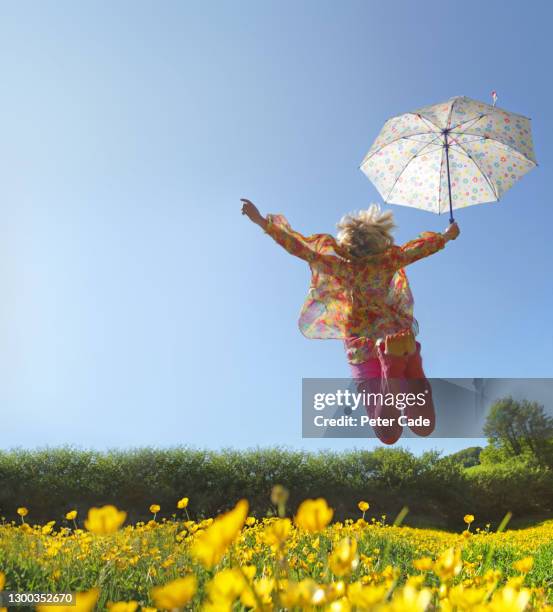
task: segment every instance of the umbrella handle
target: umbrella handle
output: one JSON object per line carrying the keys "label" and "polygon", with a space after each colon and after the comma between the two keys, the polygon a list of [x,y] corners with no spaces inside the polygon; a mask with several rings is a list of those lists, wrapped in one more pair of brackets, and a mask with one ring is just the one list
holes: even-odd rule
{"label": "umbrella handle", "polygon": [[449,220],[450,224],[454,223],[452,203],[451,183],[450,176],[449,153],[449,147],[448,136],[449,130],[444,130],[444,139],[445,143],[444,145],[446,157],[447,169],[448,186],[449,200],[449,210],[450,216]]}

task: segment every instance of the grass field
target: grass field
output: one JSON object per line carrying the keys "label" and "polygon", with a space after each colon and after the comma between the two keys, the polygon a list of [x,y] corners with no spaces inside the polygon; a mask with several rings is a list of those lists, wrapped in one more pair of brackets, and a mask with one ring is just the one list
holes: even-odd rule
{"label": "grass field", "polygon": [[159,506],[151,504],[152,520],[125,526],[126,513],[109,506],[89,511],[87,518],[69,513],[63,526],[52,523],[31,526],[26,508],[19,508],[19,521],[0,525],[0,587],[12,591],[79,592],[77,605],[66,609],[75,611],[111,608],[115,612],[158,609],[198,609],[219,611],[247,609],[272,610],[282,609],[415,611],[432,610],[493,610],[500,611],[550,610],[553,576],[553,520],[525,529],[494,532],[460,508],[458,533],[401,526],[402,513],[392,525],[387,517],[371,516],[371,508],[360,501],[359,518],[334,523],[332,510],[322,498],[301,503],[294,517],[285,517],[286,490],[273,489],[275,516],[259,520],[249,515],[248,501],[242,500],[229,511],[215,518],[194,521],[187,519],[194,500],[175,500],[171,517],[158,520]]}

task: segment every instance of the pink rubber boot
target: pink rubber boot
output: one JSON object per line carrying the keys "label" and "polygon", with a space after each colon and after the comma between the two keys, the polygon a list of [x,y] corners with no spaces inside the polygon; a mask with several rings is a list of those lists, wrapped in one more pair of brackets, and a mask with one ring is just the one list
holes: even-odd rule
{"label": "pink rubber boot", "polygon": [[[380,357],[376,358],[372,358],[361,364],[351,364],[352,376],[355,380],[358,392],[364,392],[374,394],[382,394],[386,393],[387,389],[383,376],[381,361]],[[388,445],[393,444],[400,438],[403,432],[403,428],[397,423],[397,410],[392,406],[386,406],[379,402],[375,402],[366,406],[367,413],[370,418],[377,418],[377,417],[394,419],[391,426],[373,426],[373,430],[380,441]]]}
{"label": "pink rubber boot", "polygon": [[428,436],[434,431],[436,422],[435,410],[432,397],[432,389],[430,383],[427,379],[423,369],[420,343],[416,341],[416,352],[408,357],[406,373],[410,393],[423,394],[426,399],[423,405],[410,406],[406,408],[406,415],[410,418],[414,418],[421,416],[429,421],[430,425],[414,426],[409,427],[416,434],[420,436]]}
{"label": "pink rubber boot", "polygon": [[[399,356],[389,355],[385,353],[383,344],[380,344],[377,349],[382,371],[382,391],[384,395],[391,393],[395,394],[398,393],[406,392],[406,383],[405,374],[407,363],[407,358],[403,356]],[[390,420],[392,424],[381,427],[381,439],[387,444],[393,444],[400,438],[403,432],[403,427],[397,422],[402,413],[392,404],[382,403],[376,412],[375,416]]]}

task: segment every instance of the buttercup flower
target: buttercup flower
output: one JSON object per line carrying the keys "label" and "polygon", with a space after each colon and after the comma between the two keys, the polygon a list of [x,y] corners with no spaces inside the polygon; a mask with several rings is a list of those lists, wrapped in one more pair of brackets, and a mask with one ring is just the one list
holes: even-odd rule
{"label": "buttercup flower", "polygon": [[109,612],[135,612],[138,608],[138,602],[134,601],[130,601],[128,602],[119,602],[108,604],[108,608]]}
{"label": "buttercup flower", "polygon": [[433,560],[429,557],[422,557],[413,561],[413,565],[417,570],[422,571],[430,571],[433,566]]}
{"label": "buttercup flower", "polygon": [[96,604],[99,598],[100,592],[99,588],[95,587],[88,591],[76,593],[74,605],[62,605],[58,606],[46,605],[38,605],[36,608],[36,612],[52,612],[53,609],[57,612],[91,612],[96,609]]}
{"label": "buttercup flower", "polygon": [[[214,609],[230,609],[233,604],[240,596],[242,592],[247,586],[244,576],[238,568],[226,568],[214,574],[216,575],[207,583],[205,587],[209,603]],[[248,578],[252,578],[255,573],[255,567],[252,572],[249,568],[243,568],[244,572]]]}
{"label": "buttercup flower", "polygon": [[182,497],[177,503],[177,508],[180,509],[186,509],[189,503],[189,498],[187,497]]}
{"label": "buttercup flower", "polygon": [[126,519],[127,514],[123,511],[119,511],[114,505],[107,505],[100,508],[91,508],[88,513],[88,517],[84,524],[87,530],[97,535],[107,535],[116,532],[122,525]]}
{"label": "buttercup flower", "polygon": [[162,610],[171,610],[181,608],[188,604],[195,594],[197,587],[197,581],[196,576],[191,574],[185,577],[174,580],[163,586],[155,587],[151,589],[151,596],[154,601],[156,607]]}
{"label": "buttercup flower", "polygon": [[494,592],[489,608],[493,612],[523,612],[527,608],[531,595],[530,589],[519,589],[508,586],[506,586]]}
{"label": "buttercup flower", "polygon": [[319,498],[317,499],[308,499],[301,503],[296,514],[294,521],[299,528],[311,533],[315,533],[322,530],[330,523],[334,511],[328,505],[325,499]]}
{"label": "buttercup flower", "polygon": [[288,490],[283,486],[278,484],[272,487],[271,494],[271,502],[276,506],[283,503],[285,504],[288,500],[289,494]]}
{"label": "buttercup flower", "polygon": [[217,517],[207,529],[198,531],[191,547],[192,556],[194,557],[208,569],[219,563],[229,546],[235,539],[244,525],[248,513],[249,505],[246,499],[239,501],[234,509]]}
{"label": "buttercup flower", "polygon": [[329,557],[329,566],[334,575],[341,577],[350,573],[356,569],[359,559],[357,552],[357,540],[347,537],[339,542],[333,549]]}
{"label": "buttercup flower", "polygon": [[526,557],[513,563],[513,567],[516,571],[524,574],[529,572],[532,568],[534,564],[534,561],[532,557]]}
{"label": "buttercup flower", "polygon": [[462,569],[461,550],[458,548],[450,548],[439,556],[434,565],[433,569],[434,573],[439,576],[442,581],[446,581],[451,579],[460,573]]}
{"label": "buttercup flower", "polygon": [[292,527],[291,520],[286,518],[284,519],[277,519],[271,522],[265,529],[262,535],[264,542],[270,546],[277,546],[281,544],[289,537]]}

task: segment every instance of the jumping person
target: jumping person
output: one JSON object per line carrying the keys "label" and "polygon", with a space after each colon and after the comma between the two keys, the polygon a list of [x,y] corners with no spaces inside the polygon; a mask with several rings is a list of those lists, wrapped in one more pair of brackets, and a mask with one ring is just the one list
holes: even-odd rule
{"label": "jumping person", "polygon": [[[410,392],[426,392],[427,400],[422,407],[418,405],[404,409],[408,418],[425,417],[424,425],[409,425],[413,432],[424,437],[431,434],[435,426],[435,416],[430,387],[422,367],[421,346],[415,339],[419,327],[413,316],[413,299],[404,267],[444,248],[445,244],[459,235],[457,223],[451,224],[444,233],[426,232],[402,246],[395,245],[392,232],[395,227],[392,211],[381,212],[380,207],[374,203],[365,211],[345,215],[337,225],[339,231],[336,238],[329,234],[316,234],[307,237],[292,229],[284,216],[268,214],[265,218],[250,200],[242,198],[242,213],[259,226],[288,252],[308,262],[311,269],[311,285],[300,314],[299,325],[301,332],[308,338],[343,340],[352,375],[359,390],[380,390],[384,382],[393,392],[407,387]],[[388,444],[396,443],[404,429],[397,421],[398,410],[382,403],[367,409],[369,416],[392,419],[393,425],[373,428],[379,439]]]}

